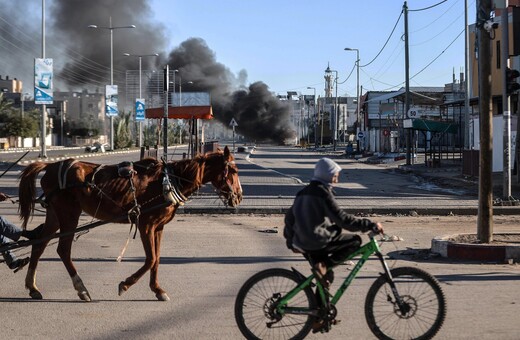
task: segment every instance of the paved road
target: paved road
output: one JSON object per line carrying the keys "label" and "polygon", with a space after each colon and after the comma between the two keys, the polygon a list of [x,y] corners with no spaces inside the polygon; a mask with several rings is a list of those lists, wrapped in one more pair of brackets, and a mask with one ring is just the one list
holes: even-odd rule
{"label": "paved road", "polygon": [[[42,302],[31,300],[23,287],[25,270],[14,275],[5,265],[0,265],[0,315],[3,339],[71,339],[242,339],[234,321],[233,310],[234,299],[242,283],[254,273],[264,268],[293,266],[308,274],[308,267],[301,257],[287,251],[281,233],[268,233],[263,231],[279,230],[283,223],[283,215],[261,213],[268,206],[274,211],[292,202],[292,196],[310,177],[315,160],[321,155],[295,149],[266,149],[259,147],[248,161],[245,154],[237,154],[245,194],[244,207],[258,207],[255,214],[215,214],[216,209],[208,209],[204,215],[187,214],[210,204],[219,204],[218,199],[205,189],[188,204],[184,214],[180,214],[166,227],[159,278],[172,299],[169,303],[158,302],[147,286],[148,275],[120,298],[117,294],[117,284],[139,268],[143,261],[143,252],[139,240],[132,241],[121,264],[115,261],[128,235],[128,225],[110,224],[93,230],[79,239],[73,246],[73,257],[83,280],[95,302],[83,303],[77,297],[64,267],[56,253],[56,244],[51,245],[44,254],[38,270],[37,283],[45,298]],[[383,249],[396,260],[390,261],[391,266],[418,266],[436,275],[440,280],[448,299],[448,317],[438,339],[519,339],[520,271],[518,265],[463,263],[434,258],[426,260],[420,255],[428,252],[433,236],[476,231],[476,216],[418,216],[414,217],[374,215],[374,219],[381,221],[389,233],[402,237],[404,241],[385,244]],[[391,167],[368,165],[342,159],[337,159],[347,170],[347,180],[338,188],[349,197],[339,197],[343,205],[350,206],[363,202],[371,206],[409,202],[415,207],[432,200],[427,192],[414,186],[414,179],[394,172]],[[369,263],[339,305],[341,323],[327,335],[327,339],[373,339],[364,319],[363,304],[368,288],[380,269],[374,260]],[[520,215],[495,216],[495,232],[518,232]],[[19,167],[0,179],[0,189],[15,192]],[[137,159],[138,153],[97,156],[99,163],[116,163],[121,160]],[[434,193],[434,199],[445,204],[460,204],[459,196],[441,191]],[[17,222],[16,204],[0,203],[1,214]],[[395,193],[375,190],[382,186],[403,188]],[[31,227],[43,222],[43,213],[36,213]],[[91,218],[84,216],[80,223],[90,222]],[[348,267],[336,277],[345,277]],[[402,250],[412,251],[410,255],[402,254]],[[461,196],[469,201],[475,198]],[[369,181],[379,181],[376,186]]]}
{"label": "paved road", "polygon": [[[408,214],[413,211],[422,214],[446,215],[451,213],[477,215],[478,201],[472,190],[462,188],[440,187],[433,182],[427,181],[413,173],[403,173],[397,169],[398,163],[380,164],[368,164],[359,161],[343,158],[341,153],[325,153],[291,147],[281,147],[259,146],[250,154],[237,152],[236,156],[245,195],[242,204],[236,209],[226,208],[214,193],[211,186],[205,186],[197,193],[191,197],[191,201],[179,210],[179,213],[201,213],[205,212],[218,213],[283,213],[289,208],[295,195],[312,177],[314,163],[321,157],[329,156],[339,163],[345,171],[336,188],[337,198],[342,207],[352,213],[393,213]],[[104,154],[80,154],[79,157],[92,157],[89,161],[111,164],[126,160],[136,160],[140,157],[137,149]],[[0,179],[0,186],[13,186],[20,169],[19,167]],[[520,207],[494,207],[495,214],[520,214]],[[170,148],[169,159],[181,159],[183,150],[182,148]],[[52,161],[61,158],[57,157],[47,160]]]}
{"label": "paved road", "polygon": [[[279,230],[283,222],[283,215],[220,215],[207,214],[203,215],[177,215],[174,221],[166,225],[159,276],[163,288],[167,290],[171,298],[170,302],[158,302],[148,287],[148,274],[120,298],[117,294],[117,284],[136,270],[143,262],[143,252],[139,240],[131,242],[123,262],[115,262],[128,234],[127,226],[112,224],[95,229],[80,238],[73,246],[73,255],[77,268],[94,301],[90,303],[80,302],[64,267],[55,251],[56,245],[50,246],[44,254],[38,270],[37,283],[44,296],[42,301],[31,300],[24,288],[24,271],[14,274],[4,265],[0,265],[0,318],[2,322],[2,339],[243,339],[234,322],[233,307],[236,294],[246,279],[259,270],[274,267],[288,268],[292,266],[305,273],[309,273],[308,266],[302,257],[287,250],[281,233],[265,233],[264,230]],[[399,260],[389,261],[391,266],[418,266],[436,275],[441,282],[448,300],[448,313],[446,322],[437,339],[498,339],[509,340],[518,339],[520,328],[518,317],[520,310],[520,270],[518,265],[461,263],[440,259],[425,260],[399,254],[403,250],[423,250],[428,248],[432,237],[439,234],[475,231],[474,217],[463,216],[431,217],[407,217],[375,216],[383,222],[388,233],[402,237],[404,241],[383,244],[383,250]],[[368,261],[359,278],[346,293],[338,306],[341,323],[325,336],[310,335],[308,339],[373,339],[364,319],[364,299],[368,289],[381,269],[376,261]],[[516,230],[520,222],[520,217],[497,217],[497,229],[504,231]],[[335,272],[338,281],[348,273],[349,266]],[[42,220],[36,216],[34,225]]]}

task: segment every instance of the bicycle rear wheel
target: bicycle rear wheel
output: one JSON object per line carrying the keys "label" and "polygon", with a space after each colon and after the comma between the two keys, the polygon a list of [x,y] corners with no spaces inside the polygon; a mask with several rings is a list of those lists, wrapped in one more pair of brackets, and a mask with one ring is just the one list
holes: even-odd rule
{"label": "bicycle rear wheel", "polygon": [[391,270],[392,277],[398,292],[408,310],[403,314],[397,303],[386,276],[382,275],[373,284],[368,292],[365,304],[365,315],[371,331],[380,339],[431,339],[440,329],[444,321],[446,313],[446,304],[444,294],[438,282],[433,276],[421,269],[410,267],[402,267]]}
{"label": "bicycle rear wheel", "polygon": [[[235,304],[235,319],[240,330],[247,339],[303,339],[310,331],[314,317],[307,315],[286,314],[281,315],[276,311],[275,307],[280,298],[293,289],[301,282],[297,275],[293,272],[285,269],[268,269],[253,275],[242,287],[237,296]],[[315,297],[311,288],[307,287],[289,301],[289,306],[310,309],[316,309]]]}

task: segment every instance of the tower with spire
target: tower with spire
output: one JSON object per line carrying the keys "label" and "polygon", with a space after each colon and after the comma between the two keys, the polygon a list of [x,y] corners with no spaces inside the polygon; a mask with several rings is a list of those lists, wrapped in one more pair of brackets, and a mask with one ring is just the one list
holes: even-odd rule
{"label": "tower with spire", "polygon": [[326,70],[325,71],[325,77],[324,75],[325,83],[325,97],[327,97],[329,98],[333,96],[333,82],[332,73],[330,69],[330,62],[329,62]]}

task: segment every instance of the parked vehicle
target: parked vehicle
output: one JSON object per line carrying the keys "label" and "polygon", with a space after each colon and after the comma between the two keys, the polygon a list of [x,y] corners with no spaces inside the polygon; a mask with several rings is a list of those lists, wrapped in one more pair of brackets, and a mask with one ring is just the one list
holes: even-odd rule
{"label": "parked vehicle", "polygon": [[86,146],[85,151],[86,152],[92,152],[90,153],[97,152],[104,152],[109,151],[110,148],[108,144],[106,143],[100,144],[102,143],[96,142],[89,146]]}

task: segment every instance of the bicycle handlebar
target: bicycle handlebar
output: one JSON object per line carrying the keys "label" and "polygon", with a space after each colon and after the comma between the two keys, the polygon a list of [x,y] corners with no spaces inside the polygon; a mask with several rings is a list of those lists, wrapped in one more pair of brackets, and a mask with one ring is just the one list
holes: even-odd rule
{"label": "bicycle handlebar", "polygon": [[368,234],[369,238],[372,239],[376,236],[381,235],[384,237],[387,235],[383,232],[384,233],[377,233],[373,231],[369,231]]}

